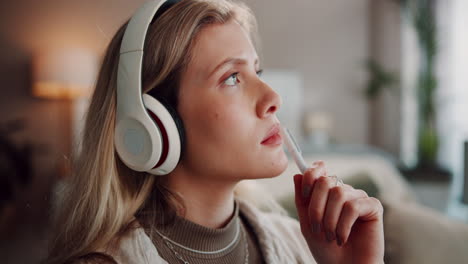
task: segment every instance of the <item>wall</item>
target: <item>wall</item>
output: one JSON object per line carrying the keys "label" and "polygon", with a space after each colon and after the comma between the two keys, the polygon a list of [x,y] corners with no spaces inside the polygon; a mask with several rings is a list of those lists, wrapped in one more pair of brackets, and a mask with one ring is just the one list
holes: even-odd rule
{"label": "wall", "polygon": [[462,220],[467,221],[468,217],[468,205],[462,203],[462,199],[466,200],[468,196],[466,189],[468,185],[467,163],[465,161],[464,143],[468,140],[468,122],[466,117],[468,113],[468,91],[467,87],[468,77],[468,37],[466,33],[466,25],[468,21],[466,14],[468,11],[468,2],[461,0],[454,0],[445,2],[438,2],[438,8],[439,28],[438,41],[439,53],[437,73],[439,80],[439,85],[436,93],[437,121],[437,127],[439,135],[439,150],[438,157],[439,165],[450,170],[453,174],[453,179],[451,185],[451,193],[448,209],[449,214]]}
{"label": "wall", "polygon": [[56,161],[57,159],[69,154],[69,141],[70,127],[69,123],[70,105],[70,101],[52,101],[35,98],[31,96],[31,55],[26,51],[22,50],[5,40],[0,38],[0,50],[7,51],[1,54],[2,60],[0,67],[0,73],[1,93],[0,100],[1,124],[4,125],[9,121],[18,120],[24,120],[24,128],[11,136],[11,139],[19,145],[30,143],[35,144],[35,174],[52,173],[57,165]]}
{"label": "wall", "polygon": [[56,174],[61,161],[70,155],[71,134],[73,115],[72,110],[74,106],[72,101],[62,100],[48,100],[31,97],[32,76],[31,63],[37,53],[38,54],[76,48],[88,50],[98,56],[103,52],[111,36],[117,28],[132,11],[132,6],[137,7],[142,1],[120,1],[119,3],[110,1],[72,1],[50,0],[44,1],[22,0],[18,1],[0,1],[0,45],[1,49],[0,76],[1,85],[0,110],[2,114],[2,122],[18,118],[24,118],[26,122],[26,130],[15,136],[18,142],[28,141],[36,143],[41,149],[35,160],[35,171],[39,174]]}
{"label": "wall", "polygon": [[[400,12],[400,5],[393,1],[383,0],[374,0],[370,2],[370,13],[368,26],[370,31],[370,56],[386,70],[396,75],[400,81],[403,74],[403,70],[407,70],[402,64],[402,49],[401,24],[402,18]],[[369,114],[369,140],[371,144],[381,148],[397,156],[400,154],[402,109],[401,95],[403,91],[402,83],[398,83],[381,93],[374,101],[370,103]]]}
{"label": "wall", "polygon": [[[367,0],[341,1],[337,0],[321,1],[292,0],[287,1],[245,0],[257,16],[262,43],[263,68],[297,70],[303,77],[305,95],[303,104],[305,110],[322,111],[329,112],[334,120],[333,136],[338,142],[349,143],[373,143],[397,154],[398,138],[398,127],[391,124],[398,122],[398,114],[392,107],[390,111],[378,110],[383,117],[378,123],[376,133],[382,136],[371,140],[369,124],[369,106],[363,94],[366,78],[363,62],[371,55],[379,57],[383,61],[389,59],[392,67],[397,65],[398,48],[393,45],[399,40],[392,38],[398,34],[396,24],[390,28],[368,26],[376,21],[369,16],[372,11],[371,1]],[[45,1],[22,0],[11,2],[3,1],[0,5],[1,14],[0,26],[5,38],[27,53],[32,54],[69,47],[76,47],[88,49],[100,55],[114,32],[143,1],[114,1],[106,0],[94,1],[90,0],[76,1],[49,0]],[[394,8],[387,14],[384,7],[378,11],[383,17],[382,24],[388,22],[392,23],[397,22]],[[371,35],[379,32],[383,30],[378,45],[383,45],[377,55],[372,52],[373,40]],[[387,98],[382,101],[383,108],[398,106],[396,98]]]}
{"label": "wall", "polygon": [[338,142],[351,143],[368,143],[368,106],[362,92],[366,78],[363,68],[363,63],[369,55],[368,0],[341,1],[337,0],[323,1],[313,1],[299,0],[283,1],[249,0],[248,5],[253,9],[258,21],[260,34],[262,41],[263,68],[295,69],[302,74],[305,94],[303,106],[307,110],[322,111],[329,112],[334,120],[334,126],[332,135]]}

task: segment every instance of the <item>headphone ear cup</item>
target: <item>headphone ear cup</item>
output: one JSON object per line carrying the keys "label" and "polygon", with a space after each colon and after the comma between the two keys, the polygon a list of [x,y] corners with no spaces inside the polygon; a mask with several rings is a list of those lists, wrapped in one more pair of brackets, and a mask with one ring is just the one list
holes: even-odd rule
{"label": "headphone ear cup", "polygon": [[116,123],[114,141],[116,151],[123,163],[135,171],[146,171],[152,168],[156,162],[160,159],[162,147],[162,141],[160,132],[153,121],[149,118],[141,118],[129,116],[122,118],[117,118]]}
{"label": "headphone ear cup", "polygon": [[149,173],[157,175],[165,175],[171,172],[179,162],[182,148],[181,134],[179,128],[181,121],[178,115],[174,118],[172,113],[173,109],[169,108],[153,97],[147,94],[143,94],[143,101],[147,111],[153,120],[156,126],[160,131],[162,143],[161,156],[159,160],[152,169],[148,170]]}
{"label": "headphone ear cup", "polygon": [[172,117],[176,125],[178,132],[181,148],[181,157],[185,148],[185,128],[182,120],[176,109],[170,105],[167,101],[163,99],[159,99],[159,101],[167,110]]}

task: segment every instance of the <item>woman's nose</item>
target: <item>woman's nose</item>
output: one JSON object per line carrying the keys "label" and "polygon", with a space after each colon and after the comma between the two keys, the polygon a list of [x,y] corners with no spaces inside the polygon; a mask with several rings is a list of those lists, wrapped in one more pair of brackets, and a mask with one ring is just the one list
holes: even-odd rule
{"label": "woman's nose", "polygon": [[257,114],[259,118],[265,118],[271,115],[274,115],[279,109],[282,103],[281,97],[267,84],[265,82],[261,81],[262,88],[261,91],[263,92],[257,105]]}

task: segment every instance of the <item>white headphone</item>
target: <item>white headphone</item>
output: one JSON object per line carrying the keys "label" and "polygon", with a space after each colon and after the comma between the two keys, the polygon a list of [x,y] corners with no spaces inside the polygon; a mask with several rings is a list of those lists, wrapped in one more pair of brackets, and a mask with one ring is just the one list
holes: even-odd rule
{"label": "white headphone", "polygon": [[121,45],[117,81],[117,101],[115,135],[114,141],[117,152],[124,164],[136,171],[145,171],[155,175],[165,175],[169,173],[175,168],[179,161],[181,153],[181,142],[183,133],[177,125],[177,118],[168,108],[155,98],[147,94],[142,94],[142,75],[143,49],[147,30],[156,14],[157,17],[178,1],[164,0],[160,1],[156,0],[147,2],[140,7],[130,20],[125,31]]}

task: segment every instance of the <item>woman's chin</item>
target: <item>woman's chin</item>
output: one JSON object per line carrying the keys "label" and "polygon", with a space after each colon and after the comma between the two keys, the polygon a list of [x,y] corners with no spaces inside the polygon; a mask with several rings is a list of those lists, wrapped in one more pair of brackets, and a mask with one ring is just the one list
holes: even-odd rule
{"label": "woman's chin", "polygon": [[288,165],[288,159],[284,152],[285,151],[281,151],[277,156],[269,160],[266,160],[262,162],[257,164],[255,171],[259,171],[253,175],[252,174],[253,178],[257,179],[268,178],[272,178],[276,177],[280,175],[287,169]]}
{"label": "woman's chin", "polygon": [[277,166],[276,166],[278,170],[277,174],[274,176],[277,176],[284,172],[287,168],[289,163],[288,156],[287,158],[286,154],[282,148],[281,150],[278,155],[279,155]]}
{"label": "woman's chin", "polygon": [[283,160],[282,158],[281,161],[276,164],[275,165],[271,174],[271,177],[267,177],[270,178],[276,177],[282,174],[287,169],[288,165],[288,160],[286,156],[285,155]]}

